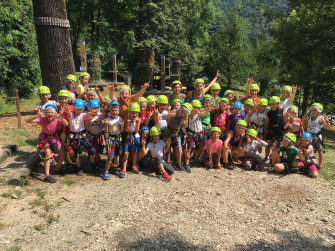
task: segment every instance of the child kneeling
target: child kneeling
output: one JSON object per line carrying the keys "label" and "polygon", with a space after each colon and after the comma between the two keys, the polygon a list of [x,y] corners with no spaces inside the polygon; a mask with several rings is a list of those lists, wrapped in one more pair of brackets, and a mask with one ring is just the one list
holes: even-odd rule
{"label": "child kneeling", "polygon": [[204,154],[204,158],[206,166],[210,168],[221,168],[221,163],[220,163],[222,148],[223,143],[219,138],[221,134],[221,132],[220,128],[216,127],[212,127],[210,133],[211,131],[211,137],[207,142],[206,149],[205,147]]}

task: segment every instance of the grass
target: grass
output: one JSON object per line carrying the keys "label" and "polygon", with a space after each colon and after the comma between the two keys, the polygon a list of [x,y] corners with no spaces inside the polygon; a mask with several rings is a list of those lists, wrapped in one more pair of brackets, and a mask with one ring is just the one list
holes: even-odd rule
{"label": "grass", "polygon": [[[335,185],[335,170],[334,166],[335,160],[335,131],[323,131],[323,136],[325,140],[326,149],[326,153],[324,155],[324,162],[323,167],[320,171],[320,176],[331,182],[334,187]],[[317,158],[318,161],[318,155],[316,158]]]}
{"label": "grass", "polygon": [[16,251],[21,250],[22,247],[20,246],[16,246],[6,249],[6,251]]}
{"label": "grass", "polygon": [[50,225],[55,222],[56,223],[58,223],[60,218],[60,215],[55,216],[51,214],[51,215],[48,216],[47,224],[48,223]]}
{"label": "grass", "polygon": [[72,179],[68,178],[65,178],[62,182],[62,183],[67,185],[70,186],[76,183],[76,181]]}
{"label": "grass", "polygon": [[[20,111],[32,110],[35,107],[33,106],[32,108],[32,104],[36,104],[41,101],[40,100],[39,97],[36,93],[35,95],[33,95],[28,99],[20,99]],[[10,102],[10,103],[5,104],[1,103],[0,106],[0,113],[8,113],[17,112],[15,99],[6,99],[1,98],[1,102],[2,101]],[[14,101],[12,102],[9,101]]]}
{"label": "grass", "polygon": [[30,202],[29,203],[30,207],[31,205],[32,207],[33,208],[37,206],[41,206],[42,204],[42,200],[40,199],[36,199]]}

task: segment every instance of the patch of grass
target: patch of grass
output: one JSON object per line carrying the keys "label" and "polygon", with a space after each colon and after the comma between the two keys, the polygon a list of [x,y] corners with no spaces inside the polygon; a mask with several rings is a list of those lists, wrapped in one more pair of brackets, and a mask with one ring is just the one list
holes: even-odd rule
{"label": "patch of grass", "polygon": [[37,195],[38,196],[42,199],[44,199],[47,192],[46,189],[37,188],[36,187],[35,192]]}
{"label": "patch of grass", "polygon": [[62,182],[62,183],[67,185],[70,186],[76,183],[76,181],[69,178],[65,178]]}
{"label": "patch of grass", "polygon": [[34,228],[35,230],[39,231],[43,234],[46,234],[45,230],[42,226],[38,225],[35,225]]}
{"label": "patch of grass", "polygon": [[5,198],[12,198],[12,195],[10,193],[4,192],[6,193],[2,193],[1,196]]}
{"label": "patch of grass", "polygon": [[6,251],[16,251],[21,250],[22,247],[20,246],[16,246],[6,249]]}
{"label": "patch of grass", "polygon": [[[321,176],[332,183],[335,187],[335,170],[334,166],[335,160],[335,131],[325,131],[327,130],[323,131],[324,142],[326,146],[326,152],[324,155],[324,162],[323,167],[320,171],[320,176]],[[316,153],[316,159],[318,163],[318,157]]]}
{"label": "patch of grass", "polygon": [[44,210],[47,212],[48,212],[53,209],[53,206],[49,204],[46,203],[44,206]]}
{"label": "patch of grass", "polygon": [[33,208],[37,206],[41,206],[42,204],[42,200],[40,199],[36,199],[30,202],[29,203],[30,207],[31,205],[32,207]]}
{"label": "patch of grass", "polygon": [[71,247],[72,246],[74,245],[72,241],[66,241],[67,245]]}
{"label": "patch of grass", "polygon": [[22,197],[23,192],[20,190],[16,190],[14,191],[15,195],[19,198],[23,198]]}
{"label": "patch of grass", "polygon": [[48,216],[48,221],[46,222],[50,225],[55,222],[56,223],[58,223],[60,218],[60,215],[55,216],[51,214],[51,215]]}
{"label": "patch of grass", "polygon": [[27,179],[25,177],[21,177],[21,185],[20,185],[23,189],[27,184]]}

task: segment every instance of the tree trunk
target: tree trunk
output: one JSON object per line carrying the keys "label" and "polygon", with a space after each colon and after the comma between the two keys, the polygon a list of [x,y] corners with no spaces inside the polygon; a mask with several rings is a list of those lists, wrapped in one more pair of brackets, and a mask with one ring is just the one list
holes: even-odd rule
{"label": "tree trunk", "polygon": [[302,114],[305,114],[307,109],[308,101],[310,93],[310,87],[309,83],[305,83],[303,87],[303,95],[302,110]]}
{"label": "tree trunk", "polygon": [[137,75],[137,85],[140,86],[149,81],[152,83],[153,78],[154,64],[155,55],[154,50],[141,48],[137,48],[137,65],[136,69]]}
{"label": "tree trunk", "polygon": [[51,0],[47,1],[41,0],[33,0],[33,5],[38,46],[43,85],[50,87],[51,93],[54,99],[55,99],[60,88],[64,83],[65,79],[68,74],[74,74],[75,70],[71,45],[69,25],[67,18],[66,8],[64,0]]}

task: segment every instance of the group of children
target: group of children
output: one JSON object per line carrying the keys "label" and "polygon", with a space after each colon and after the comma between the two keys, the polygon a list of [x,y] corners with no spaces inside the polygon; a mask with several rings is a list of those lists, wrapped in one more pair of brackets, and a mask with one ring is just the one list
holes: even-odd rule
{"label": "group of children", "polygon": [[[96,171],[100,170],[100,154],[106,154],[107,158],[102,178],[108,180],[110,173],[124,179],[128,170],[136,173],[147,167],[169,181],[175,170],[192,171],[190,161],[192,157],[209,168],[221,168],[234,169],[235,163],[241,163],[248,169],[264,171],[264,164],[269,160],[275,171],[289,173],[292,167],[299,168],[313,177],[318,177],[318,171],[322,166],[324,148],[321,129],[323,126],[330,130],[330,123],[325,113],[322,117],[323,108],[321,104],[315,102],[310,109],[311,115],[298,118],[298,109],[293,103],[297,87],[284,86],[280,97],[274,96],[269,99],[258,97],[259,86],[249,78],[245,94],[240,96],[227,89],[220,98],[221,85],[216,82],[220,75],[219,70],[215,78],[206,86],[203,79],[195,79],[194,90],[190,91],[186,95],[182,93],[182,83],[178,80],[171,83],[172,92],[169,96],[155,95],[144,96],[149,83],[144,83],[141,89],[135,94],[131,94],[131,88],[127,85],[120,86],[117,97],[115,85],[108,85],[109,95],[103,97],[98,87],[91,90],[88,86],[90,75],[84,71],[79,78],[80,82],[75,91],[76,75],[67,75],[65,84],[58,93],[57,101],[51,100],[49,87],[42,86],[37,90],[42,101],[35,106],[37,117],[31,118],[29,122],[41,124],[42,129],[38,149],[45,163],[45,181],[53,183],[57,181],[50,173],[50,163],[54,161],[53,153],[56,147],[58,151],[58,157],[55,173],[63,171],[62,165],[65,161],[67,169],[75,170],[78,175],[84,175],[79,156],[84,148],[88,151],[90,168]],[[317,150],[319,155],[319,161],[317,166],[314,154]],[[171,155],[175,157],[176,165],[172,166]],[[265,150],[265,159],[261,155],[263,146]],[[181,165],[183,158],[185,165]]]}

